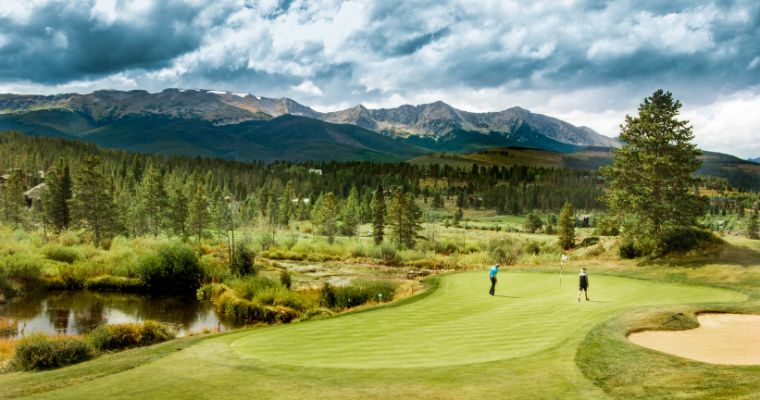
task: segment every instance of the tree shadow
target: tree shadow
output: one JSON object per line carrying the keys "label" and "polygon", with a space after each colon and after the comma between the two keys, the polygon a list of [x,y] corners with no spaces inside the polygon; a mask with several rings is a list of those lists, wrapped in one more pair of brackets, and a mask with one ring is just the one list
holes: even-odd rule
{"label": "tree shadow", "polygon": [[492,296],[496,297],[513,298],[520,298],[522,297],[516,296],[512,296],[500,294],[496,294]]}

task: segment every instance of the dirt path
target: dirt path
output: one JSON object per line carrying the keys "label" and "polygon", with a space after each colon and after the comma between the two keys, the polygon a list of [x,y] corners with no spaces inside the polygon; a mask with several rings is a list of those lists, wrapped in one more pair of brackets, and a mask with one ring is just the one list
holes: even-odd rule
{"label": "dirt path", "polygon": [[659,351],[678,356],[708,363],[730,365],[760,365],[760,315],[724,314],[704,314],[697,316],[700,326],[696,329],[681,331],[647,331],[634,333],[629,336],[629,340],[633,343]]}

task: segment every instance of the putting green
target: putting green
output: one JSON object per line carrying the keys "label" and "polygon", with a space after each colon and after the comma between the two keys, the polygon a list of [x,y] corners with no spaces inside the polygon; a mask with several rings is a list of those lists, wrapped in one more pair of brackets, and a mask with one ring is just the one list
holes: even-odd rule
{"label": "putting green", "polygon": [[625,308],[659,304],[740,301],[746,298],[741,294],[721,289],[659,283],[641,280],[602,276],[592,277],[590,292],[592,302],[577,302],[575,298],[575,276],[567,277],[560,288],[557,275],[532,273],[502,273],[496,296],[488,296],[487,290],[490,283],[485,273],[468,273],[441,277],[440,287],[428,297],[409,305],[320,321],[261,329],[233,342],[230,347],[241,356],[254,358],[264,362],[313,367],[354,368],[408,368],[471,364],[526,356],[552,347],[574,335],[583,335],[591,322],[595,323]]}

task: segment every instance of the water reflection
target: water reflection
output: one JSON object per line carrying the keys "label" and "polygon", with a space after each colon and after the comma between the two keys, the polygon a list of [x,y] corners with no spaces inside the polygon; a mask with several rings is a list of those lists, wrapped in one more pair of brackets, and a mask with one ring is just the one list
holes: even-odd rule
{"label": "water reflection", "polygon": [[0,304],[0,316],[8,317],[18,322],[18,331],[14,336],[21,336],[36,332],[42,332],[50,334],[86,334],[101,325],[128,322],[138,322],[150,319],[173,324],[180,335],[190,331],[200,331],[204,329],[223,330],[231,328],[235,325],[219,316],[210,303],[197,301],[194,297],[151,297],[146,295],[108,292],[74,291],[52,291],[16,298],[7,304]]}

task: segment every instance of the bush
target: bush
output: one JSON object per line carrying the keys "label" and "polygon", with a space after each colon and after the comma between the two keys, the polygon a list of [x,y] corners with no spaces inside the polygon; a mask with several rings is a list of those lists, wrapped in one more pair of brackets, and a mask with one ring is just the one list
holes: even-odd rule
{"label": "bush", "polygon": [[292,283],[292,278],[290,272],[286,270],[282,270],[280,273],[280,283],[285,287],[288,289],[291,289]]}
{"label": "bush", "polygon": [[524,244],[523,248],[523,252],[526,254],[532,254],[536,255],[540,253],[541,251],[541,247],[539,243],[535,241],[529,240]]}
{"label": "bush", "polygon": [[396,246],[390,243],[385,242],[381,244],[374,246],[370,251],[370,256],[376,259],[381,260],[384,264],[389,265],[397,265],[401,260],[398,254]]}
{"label": "bush", "polygon": [[587,247],[592,246],[598,243],[599,243],[599,238],[594,236],[590,236],[592,237],[587,237],[583,239],[580,245],[582,247]]}
{"label": "bush", "polygon": [[240,244],[235,250],[235,254],[231,266],[232,273],[239,276],[249,275],[255,273],[254,264],[255,255],[247,244]]}
{"label": "bush", "polygon": [[74,336],[47,336],[43,334],[32,334],[32,335],[19,339],[16,345],[15,364],[18,368],[25,370],[40,370],[57,368],[68,365],[88,360],[93,357],[95,351],[91,344],[82,338]]}
{"label": "bush", "polygon": [[386,302],[392,300],[397,288],[397,283],[390,281],[356,281],[347,286],[334,287],[326,283],[323,287],[321,295],[321,301],[323,305],[337,310],[354,307],[373,301],[377,301]]}
{"label": "bush", "polygon": [[160,246],[155,250],[142,257],[139,261],[138,274],[151,293],[172,293],[194,291],[199,287],[200,281],[203,277],[203,271],[200,266],[196,253],[188,246],[178,242],[174,242]]}
{"label": "bush", "polygon": [[0,271],[2,271],[8,280],[24,285],[32,285],[41,281],[42,277],[42,268],[43,260],[37,259],[21,254],[15,254],[0,258]]}
{"label": "bush", "polygon": [[143,290],[145,285],[139,278],[132,278],[108,275],[104,275],[85,280],[83,287],[90,290],[109,290],[125,292]]}
{"label": "bush", "polygon": [[98,350],[105,351],[119,350],[134,347],[151,345],[173,339],[175,335],[174,331],[167,325],[155,321],[149,320],[142,323],[125,323],[109,325],[101,325],[90,333],[88,337],[92,345]]}
{"label": "bush", "polygon": [[71,264],[76,261],[84,258],[83,254],[79,251],[73,248],[69,247],[60,246],[51,244],[44,247],[42,251],[46,258],[51,260],[63,262]]}
{"label": "bush", "polygon": [[619,249],[619,254],[620,258],[627,259],[632,259],[641,256],[641,252],[637,247],[632,241],[625,241],[620,244]]}
{"label": "bush", "polygon": [[693,228],[685,228],[672,231],[665,235],[662,241],[661,250],[659,255],[663,255],[672,252],[683,252],[701,248],[711,244],[719,243],[721,240],[714,236],[710,231]]}

